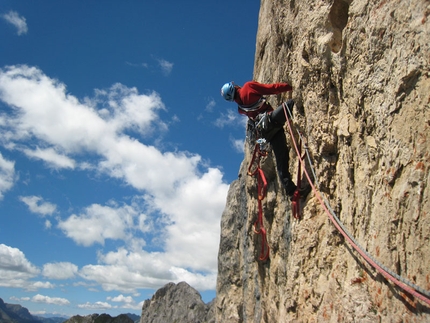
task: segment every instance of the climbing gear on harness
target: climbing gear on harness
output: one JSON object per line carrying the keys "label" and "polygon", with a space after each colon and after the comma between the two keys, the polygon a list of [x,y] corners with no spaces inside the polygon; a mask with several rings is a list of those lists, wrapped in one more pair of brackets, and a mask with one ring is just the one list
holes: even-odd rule
{"label": "climbing gear on harness", "polygon": [[[257,177],[258,193],[258,216],[254,224],[254,233],[261,235],[261,249],[259,257],[259,261],[264,261],[268,259],[270,250],[267,240],[266,231],[264,227],[263,220],[263,212],[262,201],[265,197],[267,192],[267,181],[263,171],[260,166],[260,161],[261,157],[267,156],[266,145],[266,141],[264,138],[260,138],[256,142],[251,162],[248,168],[248,175]],[[255,170],[252,170],[254,164],[256,164]]]}
{"label": "climbing gear on harness", "polygon": [[221,94],[224,98],[225,100],[230,101],[234,101],[235,89],[233,81],[228,83],[224,84],[222,88],[221,89]]}
{"label": "climbing gear on harness", "polygon": [[257,136],[265,138],[267,141],[271,141],[271,140],[277,132],[282,130],[283,129],[283,125],[274,123],[273,124],[271,114],[274,112],[264,112],[260,114],[255,118],[256,122],[256,126],[255,127],[257,132]]}
{"label": "climbing gear on harness", "polygon": [[254,142],[255,138],[265,138],[269,142],[272,138],[282,127],[281,125],[274,125],[271,119],[271,112],[265,112],[260,114],[254,119],[248,118],[247,137],[252,145]]}
{"label": "climbing gear on harness", "polygon": [[247,137],[248,141],[250,144],[254,144],[255,139],[256,141],[256,136],[255,121],[249,118],[248,118],[246,134],[246,139]]}
{"label": "climbing gear on harness", "polygon": [[270,126],[270,118],[267,112],[265,112],[258,115],[258,121],[256,125],[257,130],[262,134],[268,131]]}
{"label": "climbing gear on harness", "polygon": [[263,138],[261,138],[256,141],[259,145],[259,149],[261,153],[266,153],[267,155],[267,149],[266,151],[267,145],[266,147],[267,143],[267,141]]}

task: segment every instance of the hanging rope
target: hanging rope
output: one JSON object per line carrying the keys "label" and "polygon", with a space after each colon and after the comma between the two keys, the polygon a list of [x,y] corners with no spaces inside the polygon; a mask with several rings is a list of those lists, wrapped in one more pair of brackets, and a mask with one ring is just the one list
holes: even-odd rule
{"label": "hanging rope", "polygon": [[[295,191],[291,200],[292,202],[292,213],[294,218],[299,219],[301,218],[300,213],[300,203],[301,175],[301,164],[299,161],[298,166],[297,178],[296,187],[297,185],[296,191]],[[299,142],[299,146],[298,150],[299,154],[299,158],[303,159],[303,156],[301,156],[301,151],[302,141],[300,138]],[[290,121],[287,117],[287,122],[289,123]]]}
{"label": "hanging rope", "polygon": [[[314,178],[315,186],[312,181],[305,167],[303,158],[299,158],[299,162],[303,165],[304,172],[318,200],[331,221],[337,229],[357,252],[375,269],[388,280],[392,282],[397,286],[430,306],[430,291],[427,291],[409,281],[390,270],[375,259],[357,242],[347,230],[331,208],[327,200],[321,196],[320,192],[315,187],[319,186],[316,174],[307,149],[305,149],[309,164],[311,170]],[[292,127],[289,122],[287,122],[288,127],[296,152],[300,157],[300,152],[294,139]],[[287,120],[288,120],[287,110],[292,120],[291,113],[285,103],[283,103],[284,112]],[[301,137],[300,131],[298,132],[300,139]]]}
{"label": "hanging rope", "polygon": [[[263,171],[260,166],[260,158],[268,155],[264,148],[265,140],[259,139],[256,143],[254,150],[252,159],[248,169],[248,175],[257,177],[258,193],[258,215],[257,219],[254,223],[254,233],[261,235],[261,249],[260,253],[259,260],[263,261],[267,260],[269,256],[270,248],[267,241],[267,237],[263,222],[263,212],[262,201],[265,197],[267,192],[267,181]],[[252,168],[255,163],[256,167],[254,171],[252,171]]]}

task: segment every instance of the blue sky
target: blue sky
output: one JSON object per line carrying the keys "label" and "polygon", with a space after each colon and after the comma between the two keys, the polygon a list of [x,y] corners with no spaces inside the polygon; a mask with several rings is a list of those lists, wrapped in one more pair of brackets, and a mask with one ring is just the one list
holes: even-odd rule
{"label": "blue sky", "polygon": [[151,297],[154,291],[169,282],[185,281],[200,291],[206,302],[215,296],[220,223],[229,184],[236,178],[242,159],[246,120],[237,114],[235,105],[224,101],[219,93],[221,85],[232,80],[239,84],[252,79],[259,5],[257,0],[215,1],[70,1],[23,1],[1,0],[0,5],[0,241],[0,297],[7,303],[18,303],[28,308],[33,314],[54,313],[67,315],[99,313],[119,314],[129,312],[139,314],[143,301]]}

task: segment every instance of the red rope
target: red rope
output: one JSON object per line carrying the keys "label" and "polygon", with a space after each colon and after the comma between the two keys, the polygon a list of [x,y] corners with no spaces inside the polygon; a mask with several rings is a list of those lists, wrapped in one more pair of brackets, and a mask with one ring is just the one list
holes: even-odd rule
{"label": "red rope", "polygon": [[[267,237],[263,222],[263,212],[262,201],[265,197],[267,192],[267,181],[263,171],[260,166],[260,158],[267,155],[267,152],[260,150],[260,144],[256,143],[252,159],[248,169],[248,175],[257,177],[258,191],[258,216],[254,224],[254,233],[261,235],[261,249],[260,253],[259,260],[264,261],[269,258],[270,248],[267,241]],[[257,166],[253,172],[252,169],[255,162]]]}
{"label": "red rope", "polygon": [[[419,299],[428,305],[430,305],[430,298],[418,292],[414,289],[406,284],[395,277],[370,257],[368,255],[362,248],[357,245],[336,220],[331,212],[329,211],[320,194],[316,188],[313,184],[311,179],[305,167],[303,159],[299,158],[299,162],[303,164],[304,172],[315,194],[321,205],[331,221],[337,229],[357,252],[374,268],[386,278],[405,291]],[[300,153],[294,138],[292,128],[289,122],[287,123],[296,152],[300,157]],[[284,102],[284,112],[287,118],[287,114]]]}

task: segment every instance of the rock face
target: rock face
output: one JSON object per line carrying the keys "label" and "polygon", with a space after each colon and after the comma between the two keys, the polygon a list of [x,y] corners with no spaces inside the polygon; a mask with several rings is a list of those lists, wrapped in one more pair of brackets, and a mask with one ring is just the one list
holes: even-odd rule
{"label": "rock face", "polygon": [[210,323],[215,322],[215,316],[213,308],[213,304],[206,304],[203,302],[199,293],[185,282],[182,282],[178,284],[170,283],[159,289],[150,300],[145,301],[142,308],[141,323],[159,323],[172,322],[203,323]]}
{"label": "rock face", "polygon": [[[269,98],[274,107],[291,96],[297,102],[294,111],[294,125],[307,137],[309,152],[315,169],[317,190],[329,203],[346,228],[362,247],[390,270],[425,290],[430,291],[430,68],[430,2],[423,0],[301,0],[261,0],[255,59],[254,79],[263,83],[286,81],[293,86],[293,93]],[[301,220],[292,218],[290,203],[285,197],[274,170],[274,159],[270,156],[261,164],[269,183],[267,195],[263,202],[264,220],[270,247],[270,259],[265,262],[258,261],[260,242],[252,230],[257,214],[257,181],[246,174],[254,146],[246,143],[245,157],[240,169],[239,179],[232,183],[222,218],[216,305],[216,322],[430,322],[430,306],[387,281],[357,254],[329,220],[315,193],[311,193],[303,207]],[[291,172],[296,176],[298,159],[292,149],[290,155]]]}

